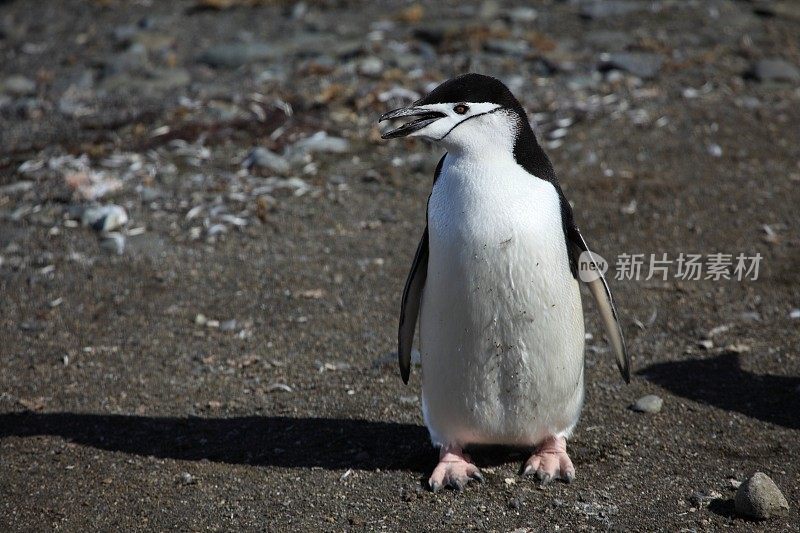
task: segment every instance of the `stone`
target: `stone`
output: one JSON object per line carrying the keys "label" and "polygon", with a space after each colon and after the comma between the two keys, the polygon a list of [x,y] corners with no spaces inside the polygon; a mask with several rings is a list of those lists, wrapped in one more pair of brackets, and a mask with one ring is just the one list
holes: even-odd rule
{"label": "stone", "polygon": [[26,96],[35,95],[37,88],[36,83],[32,80],[21,75],[13,75],[6,78],[2,83],[3,92],[13,96]]}
{"label": "stone", "polygon": [[785,497],[771,478],[762,472],[757,472],[741,485],[737,491],[735,499],[735,509],[740,515],[757,520],[764,520],[775,517],[788,515],[789,505]]}
{"label": "stone", "polygon": [[343,153],[347,152],[350,148],[349,141],[343,138],[330,136],[324,131],[320,131],[310,136],[301,140],[294,144],[293,148],[298,151],[307,153],[318,152]]}
{"label": "stone", "polygon": [[663,63],[663,57],[657,54],[638,52],[618,52],[602,55],[599,70],[606,72],[612,70],[622,70],[644,79],[651,79],[656,77]]}
{"label": "stone", "polygon": [[269,45],[265,43],[253,42],[251,43],[230,43],[213,46],[204,51],[199,58],[199,61],[213,67],[222,68],[236,68],[246,64],[271,59],[275,57],[275,50]]}
{"label": "stone", "polygon": [[112,204],[90,207],[84,210],[81,219],[82,225],[90,227],[96,231],[107,232],[117,229],[125,225],[128,221],[128,217],[124,208],[118,205]]}
{"label": "stone", "polygon": [[527,42],[523,40],[507,39],[489,39],[486,43],[484,47],[487,52],[513,56],[523,56],[529,53],[530,48]]}
{"label": "stone", "polygon": [[254,147],[243,160],[242,165],[249,170],[254,168],[257,169],[265,169],[271,172],[282,174],[289,172],[290,168],[289,162],[281,156],[263,147]]}
{"label": "stone", "polygon": [[752,69],[752,77],[760,81],[795,82],[800,82],[800,70],[794,65],[782,59],[776,58],[763,59],[755,63]]}
{"label": "stone", "polygon": [[633,411],[651,414],[655,414],[661,411],[663,404],[663,399],[656,395],[647,395],[640,398],[630,407]]}
{"label": "stone", "polygon": [[597,19],[623,16],[631,13],[648,9],[650,3],[637,0],[596,0],[585,3],[580,10],[580,17],[587,19]]}
{"label": "stone", "polygon": [[125,248],[125,236],[117,232],[112,232],[104,235],[99,244],[101,249],[111,254],[122,255]]}

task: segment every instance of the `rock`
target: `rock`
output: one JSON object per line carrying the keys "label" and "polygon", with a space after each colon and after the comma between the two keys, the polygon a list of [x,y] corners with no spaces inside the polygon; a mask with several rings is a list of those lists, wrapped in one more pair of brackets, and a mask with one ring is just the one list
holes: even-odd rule
{"label": "rock", "polygon": [[221,322],[219,326],[220,331],[230,332],[236,329],[238,323],[236,319],[232,319]]}
{"label": "rock", "polygon": [[644,413],[655,414],[661,411],[663,405],[663,401],[658,395],[647,395],[640,398],[633,404],[629,407],[634,411]]}
{"label": "rock", "polygon": [[115,232],[105,234],[100,243],[100,248],[106,252],[117,255],[122,255],[125,247],[125,237],[121,233]]}
{"label": "rock", "polygon": [[638,52],[618,52],[602,55],[599,70],[605,72],[612,70],[622,70],[644,79],[651,79],[656,77],[663,63],[663,57],[657,54]]}
{"label": "rock", "polygon": [[13,96],[26,96],[35,95],[37,87],[34,81],[21,75],[13,75],[6,78],[2,83],[3,92]]}
{"label": "rock", "polygon": [[699,347],[705,350],[709,350],[713,349],[714,345],[713,341],[709,339],[705,339],[698,341],[698,347]]}
{"label": "rock", "polygon": [[242,163],[245,168],[250,169],[254,168],[261,169],[265,169],[271,172],[283,174],[289,172],[290,168],[289,162],[281,156],[263,147],[254,147],[245,158]]}
{"label": "rock", "polygon": [[140,195],[142,202],[149,203],[158,200],[164,196],[162,191],[156,188],[145,186],[141,186],[138,191]]}
{"label": "rock", "polygon": [[750,73],[752,77],[760,81],[800,82],[800,70],[794,65],[784,60],[777,58],[770,58],[768,59],[763,59],[755,63]]}
{"label": "rock", "polygon": [[311,136],[301,140],[294,144],[293,148],[301,152],[305,152],[309,153],[316,152],[345,153],[350,149],[349,141],[343,138],[330,136],[325,131],[319,131]]}
{"label": "rock", "polygon": [[529,53],[530,48],[527,42],[523,40],[509,39],[489,39],[484,46],[485,50],[488,52],[505,55],[518,56],[523,56]]}
{"label": "rock", "polygon": [[187,472],[183,472],[180,476],[179,481],[181,484],[186,485],[191,485],[196,483],[196,478],[189,473]]}
{"label": "rock", "polygon": [[757,472],[741,485],[736,492],[735,505],[736,512],[743,516],[759,520],[786,515],[789,509],[788,502],[775,483],[765,473]]}
{"label": "rock", "polygon": [[0,187],[0,195],[11,195],[24,193],[34,188],[34,182],[26,180],[20,180]]}
{"label": "rock", "polygon": [[81,219],[82,225],[90,227],[96,231],[107,232],[117,229],[125,225],[128,221],[128,217],[125,209],[118,205],[110,204],[109,205],[90,207],[84,210]]}
{"label": "rock", "polygon": [[792,319],[800,319],[800,309],[796,308],[797,309],[792,309],[789,314],[789,317]]}
{"label": "rock", "polygon": [[384,70],[384,63],[380,58],[373,56],[365,58],[359,62],[358,67],[359,73],[371,77],[380,77]]}
{"label": "rock", "polygon": [[537,10],[531,7],[516,7],[518,8],[513,8],[508,11],[508,18],[513,22],[531,22],[535,21],[538,16]]}
{"label": "rock", "polygon": [[142,44],[134,43],[128,47],[125,51],[110,57],[103,62],[103,77],[109,77],[119,74],[131,72],[143,71],[150,65],[147,50]]}
{"label": "rock", "polygon": [[650,3],[637,0],[595,0],[586,3],[581,7],[580,16],[587,19],[598,19],[610,17],[616,17],[643,10],[648,9]]}
{"label": "rock", "polygon": [[233,43],[223,44],[211,47],[201,54],[199,61],[207,64],[213,67],[232,68],[236,68],[249,63],[267,60],[275,57],[275,50],[269,45],[265,43],[254,42],[252,43]]}

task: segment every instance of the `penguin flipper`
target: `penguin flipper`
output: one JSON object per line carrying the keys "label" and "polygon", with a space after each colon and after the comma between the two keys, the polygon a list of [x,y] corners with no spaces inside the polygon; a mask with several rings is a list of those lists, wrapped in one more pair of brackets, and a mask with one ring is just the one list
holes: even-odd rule
{"label": "penguin flipper", "polygon": [[630,383],[630,359],[626,347],[621,327],[610,289],[591,252],[576,225],[572,224],[567,233],[571,249],[570,257],[573,264],[573,272],[577,272],[578,264],[578,259],[583,252],[588,252],[593,265],[593,271],[599,274],[598,278],[587,283],[601,316],[602,322],[616,358],[617,367],[626,383]]}
{"label": "penguin flipper", "polygon": [[417,248],[413,262],[403,291],[399,322],[398,341],[398,358],[402,381],[407,384],[409,379],[411,366],[411,355],[413,340],[418,318],[423,291],[427,274],[429,251],[429,237],[427,224]]}

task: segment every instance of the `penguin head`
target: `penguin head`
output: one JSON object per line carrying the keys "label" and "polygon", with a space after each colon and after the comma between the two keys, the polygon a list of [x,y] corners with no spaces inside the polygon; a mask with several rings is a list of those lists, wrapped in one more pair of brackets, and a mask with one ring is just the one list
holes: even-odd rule
{"label": "penguin head", "polygon": [[420,137],[442,144],[449,151],[463,151],[478,150],[483,153],[499,150],[513,151],[515,143],[520,133],[526,129],[532,133],[525,111],[509,89],[499,80],[493,77],[471,73],[444,82],[427,95],[410,106],[391,111],[381,116],[380,121],[402,118],[414,119],[383,134],[381,138],[388,139],[402,137]]}

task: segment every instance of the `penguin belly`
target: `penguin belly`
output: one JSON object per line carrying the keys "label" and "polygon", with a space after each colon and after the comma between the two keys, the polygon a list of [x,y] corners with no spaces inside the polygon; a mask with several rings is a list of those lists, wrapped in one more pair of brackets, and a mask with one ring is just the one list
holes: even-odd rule
{"label": "penguin belly", "polygon": [[429,245],[428,272],[421,305],[420,326],[423,414],[435,445],[498,444],[528,446],[537,444],[549,436],[569,436],[578,419],[583,399],[584,325],[579,287],[570,270],[557,190],[548,182],[532,176],[512,160],[487,164],[448,156],[430,196],[428,211]]}

